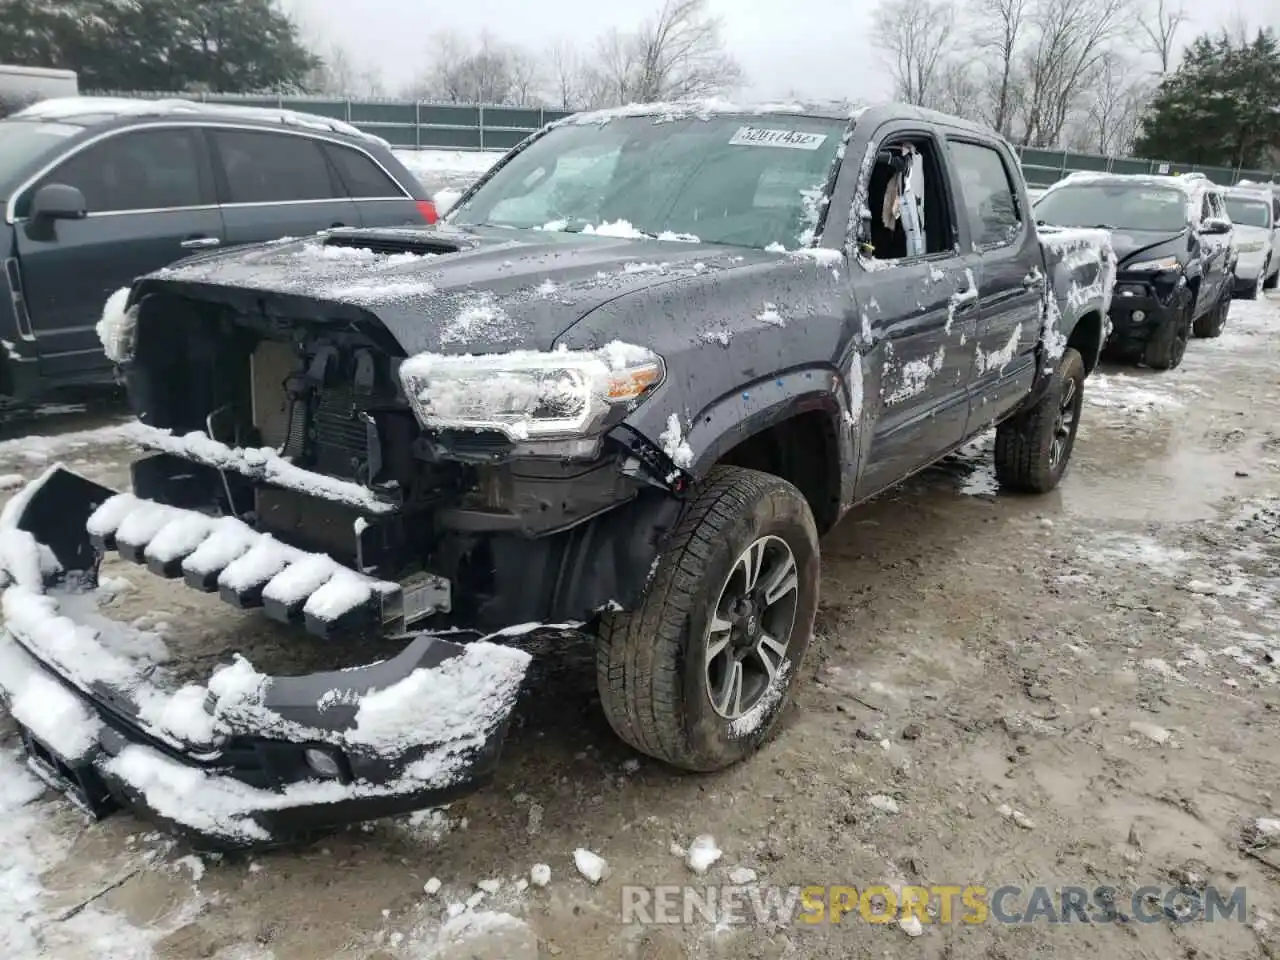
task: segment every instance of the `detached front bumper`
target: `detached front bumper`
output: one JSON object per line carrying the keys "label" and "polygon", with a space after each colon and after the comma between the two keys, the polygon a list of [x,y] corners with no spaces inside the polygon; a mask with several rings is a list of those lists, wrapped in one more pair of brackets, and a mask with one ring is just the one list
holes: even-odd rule
{"label": "detached front bumper", "polygon": [[[90,592],[107,541],[125,555],[164,567],[193,556],[218,533],[202,515],[167,507],[163,516],[127,511],[112,533],[103,508],[114,494],[58,467],[15,496],[0,519],[0,569],[5,633],[0,639],[0,693],[18,722],[32,768],[96,817],[122,805],[141,809],[213,847],[239,847],[279,843],[316,830],[437,805],[482,786],[492,775],[530,657],[521,651],[483,641],[462,645],[420,633],[395,657],[352,669],[290,677],[261,675],[242,657],[216,671],[202,684],[169,684],[163,665],[139,657],[138,631],[100,617]],[[381,609],[388,593],[346,569],[330,570],[311,555],[292,556],[268,576],[270,547],[247,537],[239,556],[259,548],[258,560],[246,565],[267,579],[258,589],[278,597],[281,619],[305,620],[307,604],[319,594],[329,610],[356,599]],[[269,588],[281,576],[289,590]]]}

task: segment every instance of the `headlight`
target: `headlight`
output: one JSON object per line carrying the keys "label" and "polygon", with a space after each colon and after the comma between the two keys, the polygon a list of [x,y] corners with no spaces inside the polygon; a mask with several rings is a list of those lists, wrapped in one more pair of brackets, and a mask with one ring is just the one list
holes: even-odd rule
{"label": "headlight", "polygon": [[1166,257],[1159,259],[1128,264],[1121,267],[1120,272],[1156,272],[1182,269],[1176,257]]}
{"label": "headlight", "polygon": [[593,434],[613,408],[639,399],[663,381],[665,369],[662,359],[649,350],[616,341],[597,351],[572,351],[565,349],[549,352],[524,351],[480,356],[420,354],[403,361],[399,373],[406,396],[418,420],[425,428],[499,431],[512,440],[575,438]]}

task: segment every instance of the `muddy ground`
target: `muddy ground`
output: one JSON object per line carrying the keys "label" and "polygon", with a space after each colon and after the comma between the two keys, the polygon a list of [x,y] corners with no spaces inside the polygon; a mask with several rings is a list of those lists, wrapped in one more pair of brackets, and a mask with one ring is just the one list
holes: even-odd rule
{"label": "muddy ground", "polygon": [[[1110,366],[1087,384],[1085,418],[1071,471],[1058,493],[1038,499],[996,494],[981,444],[853,513],[824,541],[822,605],[800,695],[777,738],[756,758],[720,776],[683,776],[635,754],[612,737],[595,699],[591,648],[581,641],[543,639],[495,785],[444,810],[356,827],[300,849],[218,859],[200,856],[128,813],[92,824],[21,771],[10,726],[0,750],[0,911],[7,956],[196,958],[662,958],[1132,958],[1273,958],[1280,954],[1280,850],[1257,836],[1256,820],[1280,816],[1280,606],[1280,301],[1236,304],[1224,337],[1192,343],[1183,369],[1166,374]],[[622,922],[623,885],[724,884],[741,867],[755,871],[754,888],[873,883],[1116,888],[1116,908],[1126,915],[1140,886],[1246,889],[1245,918],[1206,923],[1132,919],[1086,925],[925,923],[922,933],[850,917],[838,925],[695,921],[687,926]],[[264,665],[311,661],[317,651],[225,606],[122,565],[106,572],[131,582],[106,608],[124,620],[144,616],[203,669],[236,646]],[[32,477],[52,458],[119,484],[129,456],[100,414],[62,413],[23,425],[26,437],[0,442],[0,473]],[[702,878],[671,849],[709,832],[725,853]],[[606,858],[610,874],[596,887],[574,872],[573,851],[582,846]],[[549,886],[517,888],[535,862],[551,866]],[[503,881],[476,901],[478,880]],[[434,896],[422,889],[432,876],[444,884]],[[449,923],[449,907],[476,900]]]}

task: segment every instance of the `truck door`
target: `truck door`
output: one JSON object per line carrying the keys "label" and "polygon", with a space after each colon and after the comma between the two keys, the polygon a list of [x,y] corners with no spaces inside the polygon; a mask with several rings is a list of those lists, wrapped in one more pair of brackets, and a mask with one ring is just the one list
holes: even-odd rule
{"label": "truck door", "polygon": [[[105,379],[111,369],[95,331],[105,301],[114,290],[130,284],[137,277],[170,264],[202,248],[221,244],[224,229],[214,195],[207,153],[198,131],[176,126],[159,126],[122,131],[93,142],[58,164],[20,197],[16,210],[15,239],[23,291],[39,357],[40,375],[56,383]],[[53,183],[73,187],[84,196],[86,215],[80,219],[50,219],[31,215],[32,199],[42,187]]]}
{"label": "truck door", "polygon": [[968,226],[972,247],[981,254],[980,313],[977,335],[972,346],[974,369],[970,389],[970,419],[967,435],[999,419],[1027,396],[1035,380],[1041,321],[1041,305],[1046,282],[1039,243],[1031,218],[1021,207],[1022,200],[1013,158],[996,144],[979,138],[948,137],[949,164]]}
{"label": "truck door", "polygon": [[[856,495],[869,496],[935,459],[961,442],[968,418],[968,391],[978,316],[979,255],[958,251],[956,206],[944,166],[941,144],[932,130],[890,125],[878,129],[873,139],[876,161],[864,166],[852,213],[862,247],[851,266],[850,279],[861,321],[864,374],[864,429],[871,431]],[[916,181],[923,214],[924,252],[911,256],[906,235],[893,216],[895,196],[893,154],[908,147],[915,152],[912,167],[919,165]]]}

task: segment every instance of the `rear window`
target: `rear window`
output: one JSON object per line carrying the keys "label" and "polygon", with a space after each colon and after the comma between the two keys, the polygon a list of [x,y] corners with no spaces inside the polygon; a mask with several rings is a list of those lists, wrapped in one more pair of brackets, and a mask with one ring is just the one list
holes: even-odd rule
{"label": "rear window", "polygon": [[263,203],[331,199],[344,196],[333,184],[329,166],[318,142],[303,136],[253,131],[215,130],[213,134],[226,178],[230,203]]}
{"label": "rear window", "polygon": [[332,144],[326,144],[325,148],[338,171],[350,196],[357,198],[398,198],[404,196],[404,192],[386,172],[366,155],[353,149]]}
{"label": "rear window", "polygon": [[52,159],[60,146],[70,138],[83,131],[82,127],[70,124],[16,120],[0,121],[0,199],[7,199],[8,191],[17,187],[16,179],[42,159]]}

